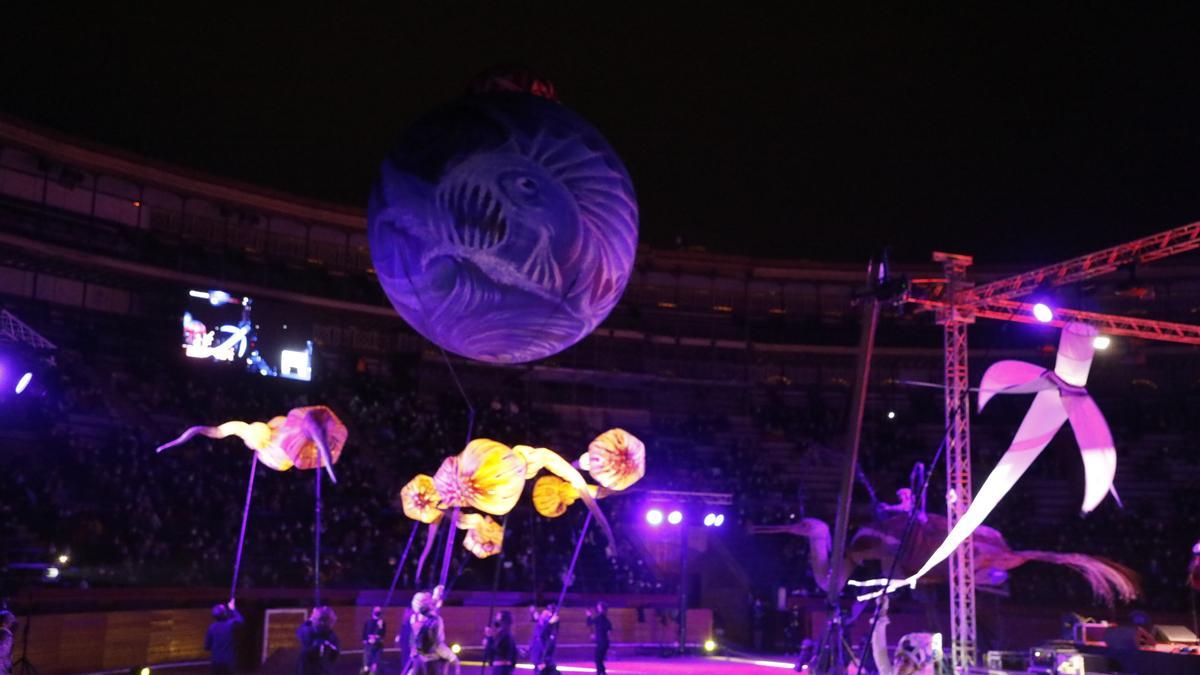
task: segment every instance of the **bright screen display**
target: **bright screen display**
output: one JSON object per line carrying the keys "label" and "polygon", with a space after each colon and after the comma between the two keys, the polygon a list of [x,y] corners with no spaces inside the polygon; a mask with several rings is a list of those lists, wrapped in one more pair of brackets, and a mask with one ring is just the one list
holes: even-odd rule
{"label": "bright screen display", "polygon": [[292,321],[280,307],[266,305],[260,306],[249,297],[232,295],[222,290],[191,290],[182,319],[182,347],[187,357],[219,363],[240,364],[247,371],[258,375],[308,381],[312,379],[313,348],[310,327]]}

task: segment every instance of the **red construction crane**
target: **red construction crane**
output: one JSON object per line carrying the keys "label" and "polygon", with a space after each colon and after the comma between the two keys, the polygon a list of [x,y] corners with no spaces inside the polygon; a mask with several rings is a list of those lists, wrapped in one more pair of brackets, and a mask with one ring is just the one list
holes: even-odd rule
{"label": "red construction crane", "polygon": [[[947,516],[950,530],[968,509],[972,498],[969,424],[967,327],[978,317],[1033,323],[1043,323],[1032,316],[1033,306],[1016,299],[1052,287],[1091,279],[1132,264],[1144,263],[1200,248],[1200,223],[1194,223],[1120,245],[975,287],[967,279],[966,270],[974,262],[970,256],[935,252],[932,259],[943,264],[944,279],[915,280],[905,300],[935,313],[938,323],[944,326],[944,370],[946,422]],[[957,673],[976,662],[976,623],[973,548],[970,538],[949,557],[951,634],[951,659]],[[1200,345],[1200,326],[1056,308],[1051,325],[1061,326],[1070,321],[1083,321],[1097,326],[1104,334]]]}

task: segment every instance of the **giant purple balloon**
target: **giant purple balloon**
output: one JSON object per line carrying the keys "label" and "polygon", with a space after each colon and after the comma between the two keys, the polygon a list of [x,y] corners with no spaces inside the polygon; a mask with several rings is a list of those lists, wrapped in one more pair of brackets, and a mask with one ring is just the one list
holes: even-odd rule
{"label": "giant purple balloon", "polygon": [[431,114],[407,129],[382,164],[369,204],[369,244],[378,278],[397,312],[422,335],[453,353],[487,362],[514,363],[531,361],[560,352],[590,333],[612,310],[628,282],[637,245],[638,211],[631,180],[616,153],[590,124],[560,104],[525,93],[492,93],[467,96]]}

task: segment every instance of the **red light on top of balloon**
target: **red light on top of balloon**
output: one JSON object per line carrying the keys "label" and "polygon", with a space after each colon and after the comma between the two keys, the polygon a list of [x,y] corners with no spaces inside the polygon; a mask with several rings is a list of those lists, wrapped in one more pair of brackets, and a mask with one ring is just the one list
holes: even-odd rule
{"label": "red light on top of balloon", "polygon": [[468,86],[468,91],[473,94],[481,94],[497,92],[522,92],[560,103],[554,84],[549,80],[535,73],[532,69],[523,66],[507,65],[494,67],[475,77]]}

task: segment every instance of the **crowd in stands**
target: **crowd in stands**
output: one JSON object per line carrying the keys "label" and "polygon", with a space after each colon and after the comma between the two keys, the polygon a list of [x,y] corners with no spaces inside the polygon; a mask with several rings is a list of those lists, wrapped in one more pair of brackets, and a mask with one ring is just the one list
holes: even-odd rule
{"label": "crowd in stands", "polygon": [[[47,545],[70,551],[72,563],[58,583],[96,585],[219,586],[229,582],[252,454],[239,441],[199,439],[157,455],[153,449],[191,425],[268,419],[296,406],[323,403],[335,408],[350,428],[351,442],[337,466],[338,485],[325,485],[321,581],[326,587],[386,587],[411,526],[396,503],[399,489],[415,472],[434,473],[442,458],[460,450],[466,437],[465,405],[455,394],[421,395],[401,368],[375,373],[349,362],[308,384],[256,377],[209,363],[188,363],[167,351],[105,358],[83,351],[65,350],[41,382],[40,396],[6,402],[5,423],[14,449],[0,456],[0,517]],[[780,399],[766,396],[754,401],[740,421],[720,414],[652,415],[647,429],[630,429],[648,443],[651,469],[645,487],[731,492],[735,500],[727,531],[742,557],[753,556],[755,592],[816,593],[805,540],[797,538],[758,539],[744,535],[745,524],[790,522],[809,515],[832,521],[833,504],[806,491],[797,476],[814,466],[837,467],[842,422],[836,406],[787,407]],[[1189,548],[1200,532],[1198,492],[1169,486],[1177,492],[1164,500],[1128,499],[1124,510],[1110,504],[1070,527],[1058,527],[1020,506],[999,509],[991,523],[1005,533],[1014,549],[1070,550],[1108,556],[1141,573],[1148,606],[1179,608]],[[275,472],[258,467],[240,584],[246,587],[302,587],[313,582],[314,473],[307,471]],[[454,588],[558,591],[583,517],[582,504],[555,521],[536,516],[526,499],[506,519],[505,553],[492,561],[475,561],[459,546],[451,566]],[[638,500],[628,497],[601,502],[619,535],[615,559],[607,558],[598,528],[589,533],[573,588],[593,592],[674,592],[673,565],[658,564],[630,527],[640,516]],[[559,418],[543,402],[520,400],[507,391],[476,392],[475,436],[515,443],[535,438],[572,456],[602,429]],[[882,501],[893,501],[893,489],[906,485],[913,461],[929,461],[936,446],[928,434],[904,424],[872,423],[864,440],[863,467]],[[1045,571],[1012,574],[1008,589],[1015,597],[1057,597],[1066,602],[1087,602],[1086,586]],[[1123,455],[1121,469],[1152,480],[1164,464],[1142,454]],[[980,443],[978,467],[988,467],[1004,445]],[[425,539],[420,535],[400,580],[411,588],[416,555]],[[936,465],[929,510],[940,510],[941,465]],[[1170,462],[1200,462],[1200,456],[1182,454],[1172,440]],[[1047,474],[1072,465],[1063,458],[1048,461]]]}

